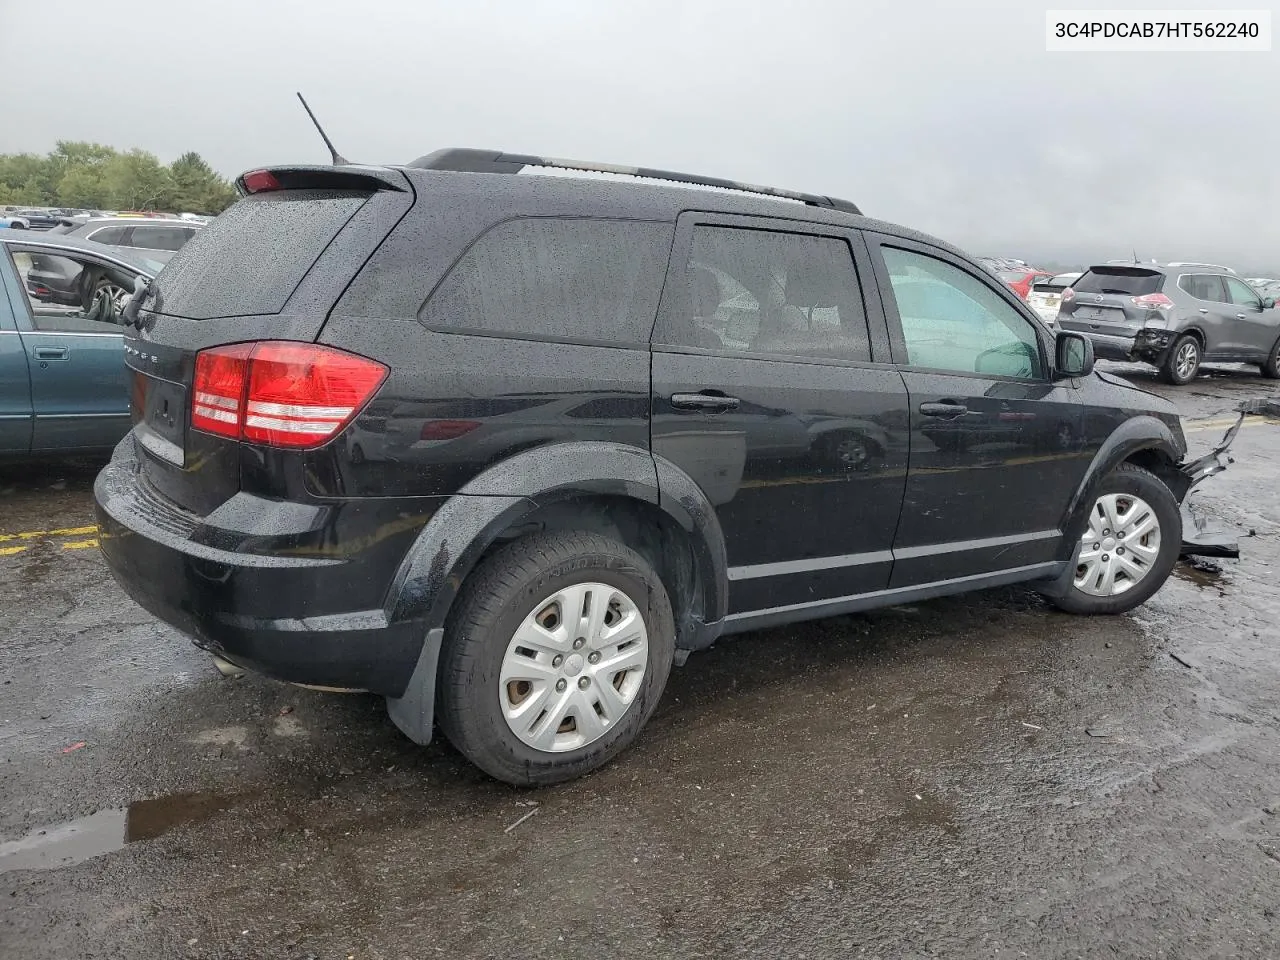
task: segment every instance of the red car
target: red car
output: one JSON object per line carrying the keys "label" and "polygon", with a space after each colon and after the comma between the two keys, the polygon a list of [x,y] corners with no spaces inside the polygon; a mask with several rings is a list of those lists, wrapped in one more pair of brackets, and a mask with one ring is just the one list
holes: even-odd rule
{"label": "red car", "polygon": [[1033,284],[1053,276],[1051,273],[1033,268],[1000,271],[998,275],[1004,282],[1014,290],[1021,299],[1026,300]]}

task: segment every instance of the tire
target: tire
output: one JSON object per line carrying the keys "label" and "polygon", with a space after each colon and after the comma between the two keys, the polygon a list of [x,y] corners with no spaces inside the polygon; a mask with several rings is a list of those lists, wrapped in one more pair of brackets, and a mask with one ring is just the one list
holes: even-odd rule
{"label": "tire", "polygon": [[1261,365],[1261,372],[1263,376],[1269,379],[1280,379],[1280,338],[1276,342],[1272,347],[1267,358]]}
{"label": "tire", "polygon": [[1175,385],[1184,385],[1195,379],[1201,363],[1202,349],[1199,341],[1194,335],[1184,334],[1174,342],[1160,369],[1161,378],[1166,382]]}
{"label": "tire", "polygon": [[[447,623],[437,678],[437,719],[447,738],[477,767],[499,780],[518,786],[541,786],[570,780],[603,766],[634,740],[657,704],[668,678],[674,655],[674,618],[662,580],[636,551],[598,534],[581,531],[559,531],[527,536],[499,550],[469,577]],[[604,632],[619,593],[630,605],[620,622],[629,633],[642,627],[647,639],[647,659],[641,673],[600,674],[625,655],[594,639],[580,648],[568,633],[592,631],[570,626],[556,598],[575,597],[589,584],[611,591],[601,622]],[[600,601],[598,589],[582,595],[585,608]],[[554,643],[548,624],[566,639]],[[602,665],[590,667],[578,649]],[[549,748],[534,747],[529,740],[548,741]],[[517,645],[517,629],[521,638],[539,647]],[[634,658],[638,641],[625,640]],[[546,679],[511,680],[514,674]],[[598,720],[585,712],[592,701]],[[520,717],[508,720],[508,713],[523,711]],[[558,650],[562,665],[551,659]],[[630,612],[640,616],[636,628]],[[552,720],[564,716],[552,731]],[[600,661],[600,650],[611,655]]]}
{"label": "tire", "polygon": [[[1149,471],[1128,463],[1119,466],[1102,481],[1090,505],[1091,523],[1083,535],[1076,555],[1077,567],[1065,596],[1047,598],[1062,610],[1076,614],[1088,615],[1124,613],[1142,604],[1157,592],[1168,578],[1181,551],[1182,525],[1179,503],[1167,486]],[[1127,541],[1101,535],[1102,531],[1110,532],[1110,526],[1099,526],[1110,522],[1099,508],[1109,496],[1135,504],[1130,512],[1118,516],[1131,538]],[[1136,501],[1144,503],[1155,517],[1158,548],[1147,534],[1138,541],[1148,548],[1143,554],[1133,545],[1132,533],[1145,522]],[[1113,561],[1116,586],[1124,579],[1132,580],[1129,585],[1113,592],[1090,592],[1089,583],[1097,590],[1096,574],[1107,566],[1103,559]],[[1144,572],[1135,580],[1128,568],[1140,561]],[[1101,548],[1095,551],[1090,549],[1095,543]],[[1128,561],[1120,561],[1120,555],[1128,556]],[[1085,562],[1090,555],[1098,559]]]}

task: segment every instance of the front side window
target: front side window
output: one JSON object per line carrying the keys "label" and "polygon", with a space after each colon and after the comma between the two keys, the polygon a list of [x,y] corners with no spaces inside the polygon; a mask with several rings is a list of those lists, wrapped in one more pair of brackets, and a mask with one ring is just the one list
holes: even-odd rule
{"label": "front side window", "polygon": [[1039,340],[1034,325],[979,279],[941,259],[897,248],[883,246],[882,250],[899,316],[909,365],[960,373],[1038,379],[1045,375]]}
{"label": "front side window", "polygon": [[1261,300],[1257,293],[1245,283],[1233,277],[1222,278],[1226,285],[1229,302],[1236,305],[1247,306],[1257,309],[1261,308]]}
{"label": "front side window", "polygon": [[550,338],[596,340],[639,344],[648,342],[656,312],[674,228],[670,223],[619,220],[528,218],[501,223],[481,236],[442,282],[418,315],[423,321],[464,331],[492,332],[532,339]]}
{"label": "front side window", "polygon": [[30,310],[35,329],[41,331],[70,332],[122,332],[119,322],[123,306],[132,292],[134,274],[122,268],[80,257],[54,254],[33,249],[13,250],[13,258]]}
{"label": "front side window", "polygon": [[808,358],[869,361],[870,357],[868,332],[860,285],[848,243],[843,239],[761,230],[698,225],[693,232],[691,251],[684,275],[689,293],[685,315],[669,320],[671,328],[662,334],[667,341],[717,351],[752,352]]}

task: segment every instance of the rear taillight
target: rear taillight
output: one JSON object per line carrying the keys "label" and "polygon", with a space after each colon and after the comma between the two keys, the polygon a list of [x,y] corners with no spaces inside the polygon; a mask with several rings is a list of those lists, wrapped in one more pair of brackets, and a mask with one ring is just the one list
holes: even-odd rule
{"label": "rear taillight", "polygon": [[1136,306],[1144,308],[1165,310],[1174,308],[1174,302],[1168,297],[1162,293],[1153,293],[1151,294],[1136,296],[1131,298],[1131,303]]}
{"label": "rear taillight", "polygon": [[193,389],[191,427],[225,437],[270,446],[301,449],[322,445],[340,432],[373,395],[387,374],[387,368],[378,362],[329,347],[285,341],[266,341],[211,348],[197,354]]}
{"label": "rear taillight", "polygon": [[1066,303],[1072,301],[1075,295],[1074,291],[1071,287],[1067,287],[1062,291],[1061,298],[1061,302]]}
{"label": "rear taillight", "polygon": [[481,426],[481,422],[465,420],[430,420],[425,422],[421,429],[420,436],[421,440],[451,440],[466,434]]}

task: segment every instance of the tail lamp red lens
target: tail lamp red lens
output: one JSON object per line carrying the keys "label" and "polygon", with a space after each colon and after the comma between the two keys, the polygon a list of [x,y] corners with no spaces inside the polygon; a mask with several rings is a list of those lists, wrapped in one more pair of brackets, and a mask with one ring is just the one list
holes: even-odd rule
{"label": "tail lamp red lens", "polygon": [[1061,294],[1061,302],[1064,303],[1071,302],[1075,296],[1075,291],[1070,287],[1066,287]]}
{"label": "tail lamp red lens", "polygon": [[1136,306],[1152,309],[1172,309],[1175,303],[1167,296],[1162,293],[1153,293],[1144,295],[1136,296],[1131,298],[1131,302]]}
{"label": "tail lamp red lens", "polygon": [[285,341],[264,341],[211,348],[197,353],[190,424],[195,429],[237,440],[277,447],[303,449],[321,446],[347,426],[377,390],[388,373],[384,364],[329,347]]}

